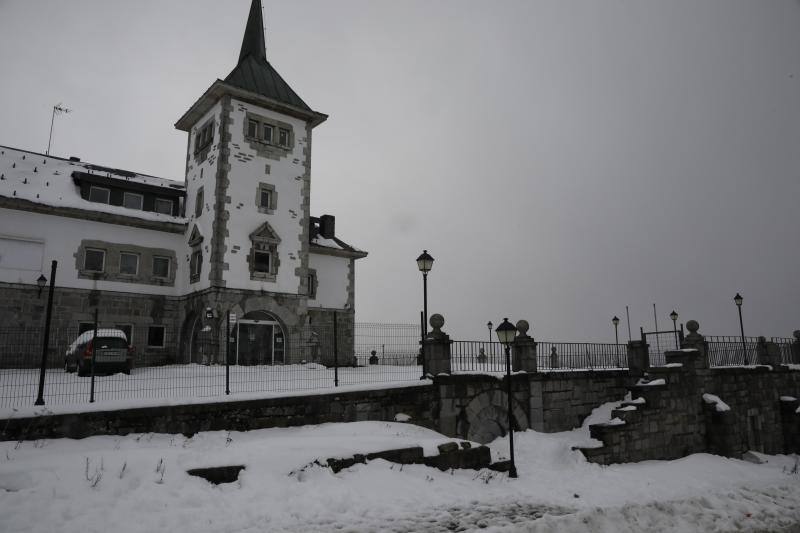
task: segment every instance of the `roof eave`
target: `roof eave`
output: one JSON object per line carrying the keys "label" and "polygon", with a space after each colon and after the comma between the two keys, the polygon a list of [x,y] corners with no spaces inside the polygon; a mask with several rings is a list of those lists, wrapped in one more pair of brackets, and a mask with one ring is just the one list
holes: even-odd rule
{"label": "roof eave", "polygon": [[327,255],[339,257],[343,257],[355,259],[367,258],[368,252],[357,250],[348,250],[336,249],[319,245],[311,242],[309,249],[310,253],[315,253],[323,255]]}
{"label": "roof eave", "polygon": [[270,109],[274,111],[298,118],[308,122],[312,128],[317,126],[327,120],[328,115],[314,111],[305,110],[234,86],[217,79],[175,124],[177,130],[189,132],[194,124],[223,96],[227,94],[243,101]]}

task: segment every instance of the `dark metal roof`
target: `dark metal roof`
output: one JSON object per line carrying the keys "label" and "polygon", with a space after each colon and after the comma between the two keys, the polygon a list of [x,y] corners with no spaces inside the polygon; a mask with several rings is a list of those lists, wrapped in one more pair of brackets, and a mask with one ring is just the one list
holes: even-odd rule
{"label": "dark metal roof", "polygon": [[264,35],[264,27],[262,13],[262,9],[260,0],[252,0],[241,48],[239,62],[240,63],[249,55],[266,60],[266,49]]}
{"label": "dark metal roof", "polygon": [[265,38],[261,4],[261,0],[252,0],[251,6],[243,38],[238,64],[230,74],[223,80],[228,84],[304,110],[311,111],[310,107],[292,90],[286,82],[269,63],[266,56]]}
{"label": "dark metal roof", "polygon": [[228,84],[272,99],[282,103],[288,104],[307,111],[311,111],[310,107],[295,93],[287,83],[270,64],[267,60],[251,54],[244,58],[224,80]]}

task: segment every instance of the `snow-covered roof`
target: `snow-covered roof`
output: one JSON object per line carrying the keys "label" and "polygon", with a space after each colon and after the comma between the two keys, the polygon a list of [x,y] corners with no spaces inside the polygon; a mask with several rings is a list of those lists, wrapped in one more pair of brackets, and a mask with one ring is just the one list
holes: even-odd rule
{"label": "snow-covered roof", "polygon": [[82,198],[78,187],[73,180],[73,174],[77,172],[86,177],[95,177],[118,181],[123,188],[126,182],[149,187],[163,188],[166,194],[174,195],[178,192],[183,193],[185,188],[182,182],[78,161],[51,156],[4,146],[0,146],[0,197],[22,200],[49,206],[75,208],[88,211],[108,213],[155,221],[185,223],[185,218],[153,212],[126,208],[119,206],[88,201]]}
{"label": "snow-covered roof", "polygon": [[333,238],[325,238],[318,234],[310,240],[312,252],[317,251],[330,251],[342,253],[344,255],[350,255],[358,257],[365,257],[367,252],[354,247],[334,236]]}

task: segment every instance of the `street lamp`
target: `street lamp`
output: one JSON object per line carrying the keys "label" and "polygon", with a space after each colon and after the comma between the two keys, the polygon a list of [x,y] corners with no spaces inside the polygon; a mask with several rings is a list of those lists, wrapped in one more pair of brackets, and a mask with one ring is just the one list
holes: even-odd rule
{"label": "street lamp", "polygon": [[514,479],[518,477],[515,465],[513,437],[512,408],[512,394],[511,375],[510,352],[510,344],[513,342],[516,335],[516,327],[510,323],[507,318],[504,318],[502,323],[495,329],[499,342],[505,346],[508,407],[509,448],[510,454],[510,460],[509,477]]}
{"label": "street lamp", "polygon": [[616,315],[611,319],[615,329],[615,350],[617,358],[617,366],[620,366],[619,357],[619,352],[618,329],[618,325],[620,320]]}
{"label": "street lamp", "polygon": [[741,309],[743,301],[743,297],[737,292],[736,296],[734,297],[734,301],[737,306],[738,310],[740,325],[741,339],[743,348],[744,358],[744,364],[747,365],[749,364],[749,359],[747,354],[747,350],[743,328],[742,313]]}
{"label": "street lamp", "polygon": [[670,313],[669,317],[673,322],[673,329],[675,337],[676,345],[676,349],[680,349],[680,345],[678,337],[677,330],[676,322],[679,316],[677,312],[674,310]]}
{"label": "street lamp", "polygon": [[427,334],[428,321],[427,302],[427,274],[432,268],[434,258],[427,253],[427,250],[423,250],[423,252],[416,260],[418,268],[423,275],[424,305],[424,315],[425,333]]}
{"label": "street lamp", "polygon": [[487,324],[487,328],[489,332],[489,341],[491,344],[491,336],[493,324],[490,320]]}
{"label": "street lamp", "polygon": [[42,289],[46,286],[47,280],[47,279],[43,274],[41,275],[40,275],[36,282],[39,290],[38,291],[38,296],[36,297],[41,297],[41,293]]}
{"label": "street lamp", "polygon": [[[52,259],[51,266],[51,273],[48,299],[43,336],[43,343],[37,399],[36,398],[34,405],[40,406],[45,404],[43,396],[46,370],[46,366],[49,344],[49,338],[52,313],[52,306],[57,267],[57,261]],[[42,289],[47,281],[42,274],[37,280],[37,284],[40,294]]]}

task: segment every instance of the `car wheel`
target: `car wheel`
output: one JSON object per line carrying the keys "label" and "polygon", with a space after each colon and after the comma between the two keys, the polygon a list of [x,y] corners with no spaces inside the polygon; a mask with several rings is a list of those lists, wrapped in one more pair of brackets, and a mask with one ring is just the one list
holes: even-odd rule
{"label": "car wheel", "polygon": [[70,360],[69,358],[65,358],[65,366],[64,368],[66,373],[73,373],[77,371],[76,365],[72,365],[70,364]]}
{"label": "car wheel", "polygon": [[79,361],[77,364],[77,370],[78,376],[84,377],[89,375],[89,369],[88,369]]}

